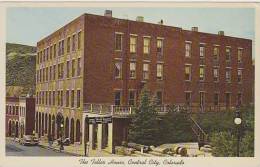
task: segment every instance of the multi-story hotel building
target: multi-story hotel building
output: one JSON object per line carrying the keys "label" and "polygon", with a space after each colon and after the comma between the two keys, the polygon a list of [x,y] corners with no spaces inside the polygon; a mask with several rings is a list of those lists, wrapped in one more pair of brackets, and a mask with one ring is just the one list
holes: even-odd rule
{"label": "multi-story hotel building", "polygon": [[[158,98],[158,105],[173,104],[190,106],[195,111],[206,112],[210,110],[216,111],[241,105],[249,104],[252,100],[252,89],[253,82],[252,73],[252,40],[226,36],[222,30],[217,34],[199,32],[197,27],[193,27],[192,30],[185,30],[181,28],[163,25],[163,20],[156,24],[143,22],[143,17],[138,17],[136,21],[114,18],[109,11],[103,16],[84,14],[37,43],[36,88],[36,132],[42,135],[50,133],[59,138],[61,123],[64,124],[64,136],[78,142],[89,141],[91,149],[96,147],[103,148],[108,145],[109,149],[127,139],[127,126],[129,119],[116,115],[114,111],[131,111],[131,108],[119,108],[115,106],[131,106],[136,104],[139,95],[144,85]],[[104,114],[96,113],[91,115],[90,111],[106,110],[111,112]],[[100,117],[104,119],[95,119]]]}

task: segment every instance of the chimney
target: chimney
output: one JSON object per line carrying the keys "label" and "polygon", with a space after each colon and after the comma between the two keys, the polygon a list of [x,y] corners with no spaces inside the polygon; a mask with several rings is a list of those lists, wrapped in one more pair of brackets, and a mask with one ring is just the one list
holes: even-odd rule
{"label": "chimney", "polygon": [[137,16],[136,19],[136,21],[141,22],[145,21],[144,20],[144,17],[142,16]]}
{"label": "chimney", "polygon": [[219,30],[218,35],[224,36],[224,31],[220,31]]}
{"label": "chimney", "polygon": [[163,20],[161,19],[158,23],[158,24],[163,25]]}
{"label": "chimney", "polygon": [[105,10],[104,16],[108,17],[112,17],[112,10]]}
{"label": "chimney", "polygon": [[191,30],[195,32],[198,32],[198,27],[192,27],[192,29]]}

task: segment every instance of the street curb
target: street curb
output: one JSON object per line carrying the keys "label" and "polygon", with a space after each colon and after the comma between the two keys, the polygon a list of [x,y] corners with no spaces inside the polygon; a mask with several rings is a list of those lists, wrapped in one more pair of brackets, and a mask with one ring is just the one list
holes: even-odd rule
{"label": "street curb", "polygon": [[47,146],[43,146],[45,145],[38,144],[39,147],[46,149],[50,149],[56,152],[63,153],[69,154],[75,156],[82,156],[82,155],[74,153],[73,153],[66,151],[62,151],[60,152],[60,150],[52,147],[50,148]]}

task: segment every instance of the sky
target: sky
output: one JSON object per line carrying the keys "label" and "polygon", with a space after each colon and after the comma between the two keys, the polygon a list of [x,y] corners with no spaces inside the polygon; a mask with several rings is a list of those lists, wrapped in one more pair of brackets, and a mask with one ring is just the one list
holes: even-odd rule
{"label": "sky", "polygon": [[113,11],[113,17],[134,20],[138,16],[143,16],[145,22],[157,23],[159,20],[163,19],[165,25],[180,27],[189,30],[194,26],[199,27],[199,31],[217,34],[216,33],[221,30],[225,31],[225,35],[245,38],[253,40],[254,45],[255,12],[253,8],[139,8],[84,8],[58,8],[54,7],[44,8],[16,8],[12,7],[7,9],[7,42],[36,46],[37,41],[38,41],[66,24],[84,13],[88,13],[100,15],[103,15],[105,10],[108,9]]}

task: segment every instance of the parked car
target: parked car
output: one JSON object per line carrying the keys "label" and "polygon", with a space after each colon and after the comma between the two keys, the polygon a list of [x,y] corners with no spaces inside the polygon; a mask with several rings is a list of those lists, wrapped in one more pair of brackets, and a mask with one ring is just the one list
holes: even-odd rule
{"label": "parked car", "polygon": [[[63,141],[63,146],[69,146],[70,144],[71,143],[69,138],[67,138],[63,139],[62,143]],[[57,138],[58,145],[60,145],[61,144],[60,139],[61,141],[60,137],[58,140]]]}
{"label": "parked car", "polygon": [[20,144],[25,145],[38,145],[39,143],[39,141],[37,137],[32,135],[23,135],[23,136],[20,140]]}

